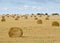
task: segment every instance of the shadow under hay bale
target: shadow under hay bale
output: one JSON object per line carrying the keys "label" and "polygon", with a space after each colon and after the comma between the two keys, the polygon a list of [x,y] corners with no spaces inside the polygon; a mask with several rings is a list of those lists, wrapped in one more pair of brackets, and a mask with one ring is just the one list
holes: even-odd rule
{"label": "shadow under hay bale", "polygon": [[3,15],[1,21],[3,22],[7,21],[5,19],[5,15],[4,17]]}
{"label": "shadow under hay bale", "polygon": [[37,20],[37,24],[42,24],[42,20]]}
{"label": "shadow under hay bale", "polygon": [[10,28],[10,29],[8,33],[9,37],[14,38],[18,37],[22,37],[23,33],[22,29],[18,27],[14,27]]}
{"label": "shadow under hay bale", "polygon": [[52,22],[52,26],[59,26],[59,23],[57,21],[53,21],[55,22]]}

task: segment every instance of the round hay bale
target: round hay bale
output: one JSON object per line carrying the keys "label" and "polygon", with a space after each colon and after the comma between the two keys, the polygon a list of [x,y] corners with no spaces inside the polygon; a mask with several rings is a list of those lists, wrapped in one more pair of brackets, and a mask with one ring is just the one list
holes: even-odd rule
{"label": "round hay bale", "polygon": [[35,18],[36,21],[38,18]]}
{"label": "round hay bale", "polygon": [[14,19],[17,20],[21,17],[19,16],[18,16]]}
{"label": "round hay bale", "polygon": [[0,20],[3,22],[5,22],[5,19],[3,18]]}
{"label": "round hay bale", "polygon": [[35,15],[34,17],[36,17]]}
{"label": "round hay bale", "polygon": [[45,13],[45,15],[48,15],[48,13]]}
{"label": "round hay bale", "polygon": [[39,15],[39,17],[42,17],[42,15]]}
{"label": "round hay bale", "polygon": [[18,37],[22,37],[23,33],[22,29],[18,27],[12,27],[11,29],[10,27],[9,34],[8,32],[9,37],[16,37],[14,38]]}
{"label": "round hay bale", "polygon": [[5,15],[4,17],[3,15],[1,20],[2,22],[7,21],[5,19]]}
{"label": "round hay bale", "polygon": [[53,21],[55,22],[52,22],[52,26],[59,26],[59,23],[57,21]]}
{"label": "round hay bale", "polygon": [[13,16],[12,14],[12,18],[15,18],[14,14]]}
{"label": "round hay bale", "polygon": [[28,19],[27,15],[26,17],[25,15],[25,19]]}
{"label": "round hay bale", "polygon": [[9,17],[8,14],[7,17]]}
{"label": "round hay bale", "polygon": [[44,19],[49,20],[49,18],[47,17]]}
{"label": "round hay bale", "polygon": [[32,18],[32,15],[31,16]]}
{"label": "round hay bale", "polygon": [[18,18],[15,18],[15,20],[18,20]]}
{"label": "round hay bale", "polygon": [[37,20],[37,24],[42,24],[42,20]]}
{"label": "round hay bale", "polygon": [[20,18],[20,16],[17,16],[17,18]]}

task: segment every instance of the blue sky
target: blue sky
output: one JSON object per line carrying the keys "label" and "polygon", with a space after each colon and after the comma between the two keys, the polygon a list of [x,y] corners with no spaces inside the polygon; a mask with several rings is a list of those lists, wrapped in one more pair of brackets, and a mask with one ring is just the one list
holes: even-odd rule
{"label": "blue sky", "polygon": [[19,14],[23,14],[30,13],[28,14],[33,13],[50,13],[48,14],[53,13],[60,13],[60,0],[0,0],[0,14],[8,14],[6,13],[10,14],[14,14],[14,13]]}

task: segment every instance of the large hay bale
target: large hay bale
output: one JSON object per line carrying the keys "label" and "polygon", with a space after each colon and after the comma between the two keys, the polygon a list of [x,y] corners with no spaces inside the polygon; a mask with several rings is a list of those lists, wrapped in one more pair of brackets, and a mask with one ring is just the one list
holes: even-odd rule
{"label": "large hay bale", "polygon": [[9,34],[8,32],[9,37],[16,37],[14,38],[18,37],[22,37],[23,33],[22,29],[18,27],[12,27],[11,29],[10,27]]}
{"label": "large hay bale", "polygon": [[53,21],[55,22],[52,22],[52,26],[59,26],[59,23],[57,21]]}
{"label": "large hay bale", "polygon": [[42,24],[42,20],[37,20],[37,24]]}

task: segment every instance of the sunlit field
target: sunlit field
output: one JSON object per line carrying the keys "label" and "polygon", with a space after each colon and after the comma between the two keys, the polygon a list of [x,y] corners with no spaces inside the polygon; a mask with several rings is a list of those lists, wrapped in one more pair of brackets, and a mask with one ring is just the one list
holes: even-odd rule
{"label": "sunlit field", "polygon": [[18,15],[20,14],[16,15],[18,14],[9,15],[11,14],[7,14],[5,15],[0,15],[0,43],[60,43],[60,15],[54,15],[50,14],[52,15],[46,15],[48,14],[45,15],[35,14],[27,15],[29,14],[23,15]]}

